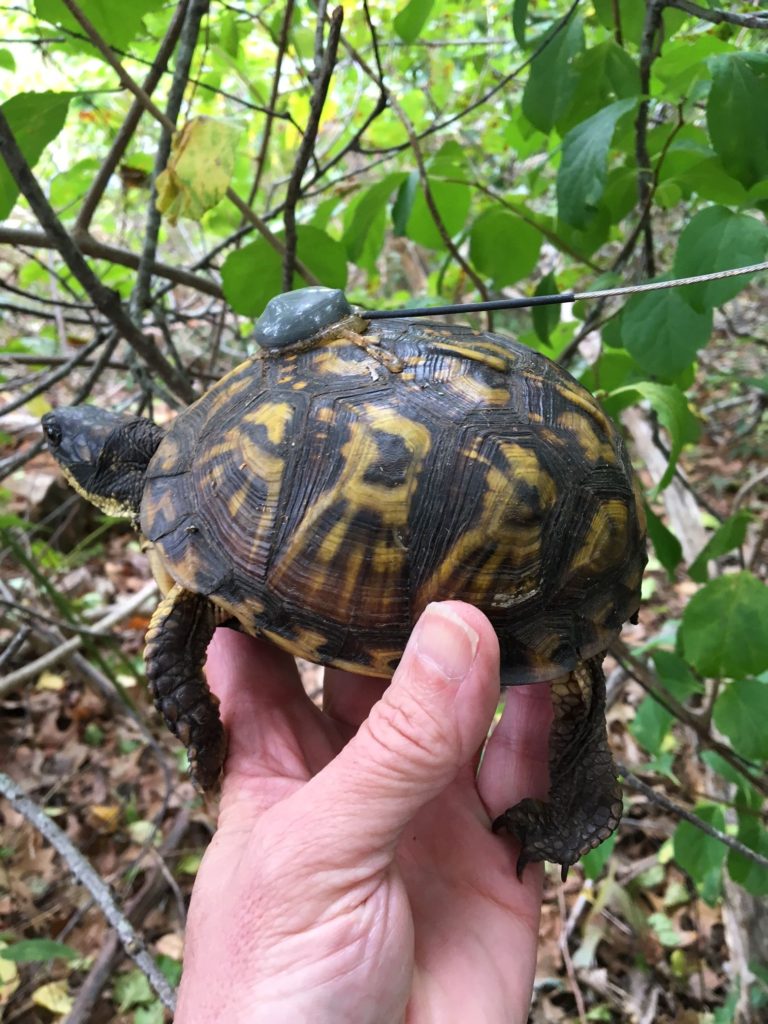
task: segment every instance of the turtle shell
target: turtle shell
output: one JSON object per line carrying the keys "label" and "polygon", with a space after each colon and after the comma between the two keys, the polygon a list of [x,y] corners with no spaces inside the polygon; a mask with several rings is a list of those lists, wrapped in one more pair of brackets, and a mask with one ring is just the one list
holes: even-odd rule
{"label": "turtle shell", "polygon": [[[366,335],[369,349],[344,336],[310,348],[259,354],[236,368],[175,420],[148,467],[140,524],[167,574],[188,590],[206,595],[248,633],[264,636],[305,659],[381,676],[392,675],[415,620],[430,600],[465,599],[487,613],[499,637],[505,683],[549,680],[604,649],[639,607],[641,575],[646,561],[644,517],[639,493],[622,439],[593,397],[566,372],[546,358],[506,338],[460,326],[402,319],[374,322]],[[385,366],[373,346],[391,354]]]}

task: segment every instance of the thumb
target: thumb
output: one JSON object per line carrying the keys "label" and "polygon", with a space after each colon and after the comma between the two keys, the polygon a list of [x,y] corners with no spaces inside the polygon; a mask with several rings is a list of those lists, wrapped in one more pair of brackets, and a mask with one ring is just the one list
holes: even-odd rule
{"label": "thumb", "polygon": [[302,798],[305,827],[307,813],[316,825],[313,846],[317,855],[323,847],[322,836],[327,835],[334,860],[357,865],[363,857],[382,853],[390,857],[402,831],[416,813],[455,779],[461,768],[471,761],[487,735],[499,697],[499,666],[498,643],[491,624],[479,610],[456,601],[429,605],[417,623],[391,684],[352,740],[337,757],[295,796]]}

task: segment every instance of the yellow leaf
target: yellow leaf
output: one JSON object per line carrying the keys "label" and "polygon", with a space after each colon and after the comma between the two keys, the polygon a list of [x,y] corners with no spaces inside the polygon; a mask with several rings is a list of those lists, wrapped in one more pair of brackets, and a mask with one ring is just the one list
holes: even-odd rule
{"label": "yellow leaf", "polygon": [[[0,958],[0,1008],[8,1002],[13,994],[19,986],[20,982],[16,963],[10,960]],[[0,940],[0,949],[5,948],[8,944]],[[0,1009],[0,1017],[2,1017],[2,1013]]]}
{"label": "yellow leaf", "polygon": [[68,992],[66,980],[46,983],[34,991],[32,995],[33,1003],[44,1008],[57,1015],[67,1014],[72,1009],[73,1001]]}
{"label": "yellow leaf", "polygon": [[36,688],[40,690],[55,691],[60,691],[64,689],[65,685],[65,680],[61,675],[45,670],[40,675],[37,680]]}
{"label": "yellow leaf", "polygon": [[92,826],[102,832],[106,832],[111,833],[115,831],[119,823],[121,810],[120,805],[91,805],[88,809],[88,816]]}
{"label": "yellow leaf", "polygon": [[241,131],[240,126],[226,121],[202,116],[190,120],[174,137],[171,154],[167,166],[157,179],[157,207],[173,225],[181,217],[199,220],[205,212],[217,204],[225,194],[232,177],[236,153],[236,143]]}
{"label": "yellow leaf", "polygon": [[37,395],[27,401],[24,407],[30,414],[36,418],[40,418],[52,409],[51,405],[43,395]]}

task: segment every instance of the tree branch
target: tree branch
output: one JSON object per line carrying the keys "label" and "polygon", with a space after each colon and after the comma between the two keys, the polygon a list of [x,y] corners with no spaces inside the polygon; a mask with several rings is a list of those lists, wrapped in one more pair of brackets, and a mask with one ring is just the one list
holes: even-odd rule
{"label": "tree branch", "polygon": [[759,13],[754,15],[733,13],[724,10],[703,8],[690,0],[665,0],[665,6],[678,9],[703,20],[715,24],[727,23],[742,27],[768,30],[768,13]]}
{"label": "tree branch", "polygon": [[643,274],[649,278],[655,276],[655,260],[652,221],[650,215],[650,204],[653,176],[647,144],[648,119],[650,103],[650,85],[652,64],[658,54],[657,45],[661,28],[661,16],[665,0],[648,0],[640,50],[640,90],[643,98],[639,106],[635,124],[636,141],[635,150],[638,173],[638,199],[641,211],[640,228],[643,238]]}
{"label": "tree branch", "polygon": [[296,229],[296,207],[301,191],[301,180],[309,162],[317,137],[320,121],[336,59],[343,20],[343,9],[339,6],[334,9],[331,16],[327,43],[321,65],[316,70],[316,78],[314,90],[310,102],[310,111],[307,126],[300,145],[288,185],[283,214],[285,230],[285,250],[283,260],[283,289],[288,292],[292,288],[296,257],[297,236]]}
{"label": "tree branch", "polygon": [[[126,149],[145,108],[138,100],[133,103],[114,140],[82,204],[73,228],[73,236],[81,245],[81,237],[88,234],[93,215],[110,179]],[[143,85],[144,90],[149,96],[153,92],[163,74],[178,39],[184,19],[188,0],[183,0],[177,7],[165,36]]]}
{"label": "tree branch", "polygon": [[194,393],[189,383],[170,364],[128,316],[122,304],[119,294],[101,283],[85,260],[83,254],[62,225],[41,189],[16,141],[7,119],[0,110],[0,155],[4,158],[17,185],[26,198],[41,225],[51,239],[74,276],[88,294],[97,308],[115,327],[173,393],[186,402],[193,401]]}
{"label": "tree branch", "polygon": [[25,795],[12,779],[0,771],[0,792],[23,817],[41,833],[63,859],[72,875],[87,889],[105,916],[117,933],[126,952],[145,975],[164,1006],[173,1012],[175,1008],[175,994],[147,950],[140,936],[122,913],[113,897],[109,887],[77,849],[66,835],[40,807]]}

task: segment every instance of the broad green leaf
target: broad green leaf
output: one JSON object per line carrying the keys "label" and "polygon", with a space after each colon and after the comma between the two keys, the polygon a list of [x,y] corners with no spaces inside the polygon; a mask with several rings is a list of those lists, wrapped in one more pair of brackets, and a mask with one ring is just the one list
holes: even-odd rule
{"label": "broad green leaf", "polygon": [[579,862],[584,874],[587,879],[595,880],[599,878],[603,873],[605,866],[610,858],[617,840],[617,833],[614,832],[607,840],[581,857]]}
{"label": "broad green leaf", "polygon": [[768,176],[768,78],[765,73],[758,73],[753,62],[748,59],[751,55],[741,53],[715,57],[710,62],[713,78],[707,105],[707,123],[713,147],[720,156],[727,171],[748,188]]}
{"label": "broad green leaf", "polygon": [[406,233],[406,227],[412,211],[416,196],[420,186],[418,171],[412,171],[401,184],[394,204],[392,213],[394,233],[396,237],[403,237]]}
{"label": "broad green leaf", "polygon": [[[645,6],[635,0],[611,0],[595,0],[594,7],[600,23],[613,32],[620,27],[623,40],[639,44],[642,34],[645,15]],[[616,15],[617,10],[619,17],[617,25]]]}
{"label": "broad green leaf", "polygon": [[[768,228],[764,223],[749,215],[733,212],[721,206],[713,206],[699,212],[687,224],[679,238],[674,267],[675,277],[685,277],[745,266],[763,261],[768,251]],[[732,298],[747,286],[753,275],[746,275],[688,286],[679,290],[680,294],[696,311],[701,312],[721,305]]]}
{"label": "broad green leaf", "polygon": [[745,758],[758,760],[768,759],[768,730],[765,725],[768,720],[768,683],[753,679],[743,679],[728,683],[719,695],[714,706],[714,721],[718,729],[729,737],[734,748]]}
{"label": "broad green leaf", "polygon": [[[34,167],[46,146],[57,137],[63,127],[67,114],[69,102],[74,94],[66,93],[44,92],[40,93],[20,93],[8,100],[0,107],[28,164]],[[0,159],[0,220],[4,220],[11,212],[18,197],[19,191],[4,160]]]}
{"label": "broad green leaf", "polygon": [[742,545],[745,538],[747,527],[752,518],[751,514],[745,510],[741,510],[723,522],[698,555],[689,568],[689,575],[695,582],[704,583],[708,578],[707,561],[717,558]]}
{"label": "broad green leaf", "polygon": [[674,579],[675,570],[682,560],[682,547],[679,540],[665,525],[661,519],[646,505],[646,517],[648,534],[657,558],[666,571],[670,580]]}
{"label": "broad green leaf", "polygon": [[410,0],[407,4],[402,8],[394,18],[393,25],[397,35],[406,42],[413,42],[419,35],[427,21],[434,5],[434,0]]}
{"label": "broad green leaf", "polygon": [[113,986],[114,990],[114,996],[118,1004],[118,1008],[121,1013],[136,1006],[152,1002],[154,997],[147,978],[141,970],[133,969],[125,973],[118,975],[114,980]]}
{"label": "broad green leaf", "polygon": [[46,938],[22,940],[5,946],[0,946],[0,957],[18,963],[46,962],[61,959],[69,961],[79,959],[81,954],[71,946]]}
{"label": "broad green leaf", "polygon": [[568,24],[561,28],[562,21],[548,34],[552,41],[544,47],[532,63],[522,100],[522,110],[529,122],[541,131],[548,133],[571,105],[577,76],[571,65],[572,58],[584,47],[583,24],[580,15],[570,17]]}
{"label": "broad green leaf", "polygon": [[624,346],[646,373],[667,380],[673,379],[692,363],[699,349],[706,345],[712,330],[712,312],[696,313],[675,288],[661,291],[633,295],[622,310],[621,335]]}
{"label": "broad green leaf", "polygon": [[[752,800],[747,807],[739,810],[737,838],[749,848],[768,858],[768,833],[761,819],[762,801],[758,793]],[[727,865],[730,876],[754,896],[761,897],[768,895],[768,870],[734,850],[729,850]]]}
{"label": "broad green leaf", "polygon": [[[438,214],[449,236],[453,238],[463,227],[470,207],[471,193],[469,186],[462,183],[448,182],[429,176],[430,191]],[[407,237],[425,247],[440,250],[444,249],[445,245],[427,204],[422,188],[418,184],[406,226]]]}
{"label": "broad green leaf", "polygon": [[681,945],[682,939],[669,916],[661,912],[654,912],[648,916],[647,920],[653,931],[661,944],[669,948],[675,948]]}
{"label": "broad green leaf", "polygon": [[204,116],[191,119],[174,137],[170,157],[165,168],[157,177],[157,208],[174,225],[180,216],[198,220],[224,197],[231,181],[241,128],[238,124]]}
{"label": "broad green leaf", "polygon": [[684,659],[674,652],[658,648],[651,652],[652,659],[657,673],[667,690],[679,701],[685,701],[689,696],[702,693],[704,688],[702,683],[693,673]]}
{"label": "broad green leaf", "polygon": [[[282,292],[282,258],[264,239],[260,238],[241,249],[229,253],[222,267],[222,286],[226,299],[235,311],[243,315],[255,317],[260,315],[269,299]],[[346,285],[346,252],[343,245],[315,227],[300,224],[297,229],[297,255],[320,280],[325,286],[343,289]],[[300,287],[306,283],[297,272],[294,276],[294,287]],[[281,233],[277,238],[284,239]]]}
{"label": "broad green leaf", "polygon": [[577,228],[585,227],[593,215],[603,194],[607,172],[608,153],[618,120],[636,105],[635,98],[627,98],[610,104],[568,132],[563,141],[563,154],[557,177],[558,212],[561,219]]}
{"label": "broad green leaf", "polygon": [[676,387],[648,381],[641,381],[616,390],[611,395],[625,394],[633,391],[649,402],[656,413],[662,426],[668,431],[670,440],[670,457],[665,473],[655,489],[656,493],[664,489],[671,480],[675,465],[683,446],[688,443],[692,443],[698,438],[699,424],[689,407],[684,394]]}
{"label": "broad green leaf", "polygon": [[[711,837],[689,822],[683,820],[677,825],[673,838],[674,859],[680,867],[690,875],[703,899],[710,905],[714,905],[720,893],[722,868],[727,852],[726,847],[716,839]],[[693,812],[703,820],[722,831],[725,824],[722,808],[713,804],[697,804]]]}
{"label": "broad green leaf", "polygon": [[735,51],[733,45],[708,32],[695,37],[687,36],[672,40],[666,40],[661,53],[655,58],[653,66],[653,74],[666,86],[670,93],[688,97],[696,81],[711,79],[711,73],[708,63],[710,57]]}
{"label": "broad green leaf", "polygon": [[[111,45],[119,49],[124,49],[138,33],[143,18],[148,12],[160,10],[164,5],[164,0],[132,0],[128,3],[115,3],[110,0],[78,0],[78,7],[87,18],[101,37]],[[58,25],[74,33],[74,42],[77,43],[77,36],[85,36],[84,30],[60,0],[35,0],[35,10],[38,17],[53,24]],[[81,44],[82,48],[93,52],[92,44],[84,38]]]}
{"label": "broad green leaf", "polygon": [[133,1024],[163,1024],[166,1018],[163,1007],[158,999],[148,1005],[136,1007],[133,1017]]}
{"label": "broad green leaf", "polygon": [[675,717],[651,696],[646,696],[640,703],[630,726],[630,732],[646,751],[652,755],[659,755],[662,751],[662,743]]}
{"label": "broad green leaf", "polygon": [[7,70],[12,72],[16,70],[16,63],[11,51],[4,49],[0,49],[0,69]]}
{"label": "broad green leaf", "polygon": [[[402,184],[406,177],[401,171],[387,176],[362,193],[349,204],[344,216],[345,229],[342,241],[346,248],[348,257],[353,262],[359,262],[375,225],[385,217],[387,205],[392,192]],[[383,244],[383,229],[381,240]],[[380,245],[376,248],[380,251]]]}
{"label": "broad green leaf", "polygon": [[765,584],[749,572],[743,571],[720,577],[708,583],[692,597],[683,613],[681,631],[684,652],[687,660],[705,676],[738,678],[762,672],[768,667],[768,589]]}
{"label": "broad green leaf", "polygon": [[481,214],[475,221],[470,232],[470,258],[477,270],[492,279],[497,290],[527,277],[535,268],[543,239],[540,231],[507,210],[494,209]]}
{"label": "broad green leaf", "polygon": [[[559,304],[543,306],[534,306],[531,310],[532,320],[535,332],[541,342],[546,345],[551,346],[551,334],[559,324],[562,310]],[[558,286],[554,274],[550,273],[542,278],[535,290],[534,296],[557,294]]]}
{"label": "broad green leaf", "polygon": [[514,36],[516,41],[521,48],[526,47],[526,21],[528,12],[529,0],[514,0],[512,15],[512,24]]}

